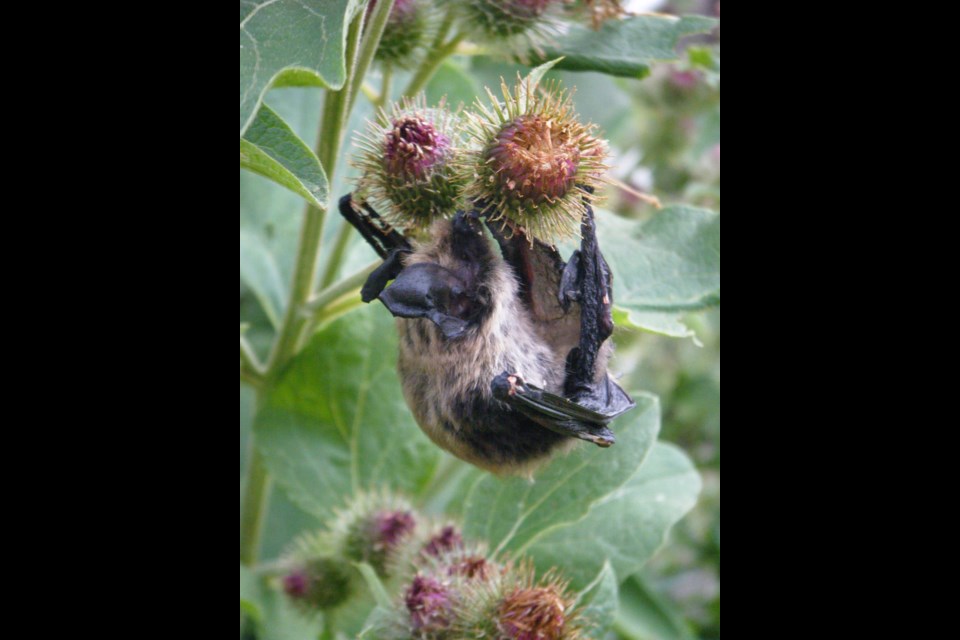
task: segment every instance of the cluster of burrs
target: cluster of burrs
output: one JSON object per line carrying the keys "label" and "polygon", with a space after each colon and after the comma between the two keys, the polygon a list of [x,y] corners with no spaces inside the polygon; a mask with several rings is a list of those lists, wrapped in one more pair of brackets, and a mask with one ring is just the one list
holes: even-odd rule
{"label": "cluster of burrs", "polygon": [[525,234],[529,239],[552,243],[579,233],[586,203],[592,203],[607,167],[608,147],[593,125],[583,123],[575,112],[570,94],[555,84],[542,86],[530,79],[519,79],[513,88],[503,82],[499,96],[488,90],[489,103],[479,99],[472,110],[454,112],[443,103],[429,108],[422,101],[405,101],[381,112],[358,142],[360,152],[354,162],[362,173],[356,194],[371,203],[390,224],[412,235],[425,232],[435,220],[452,217],[458,210],[480,210],[492,221]]}
{"label": "cluster of burrs", "polygon": [[[429,50],[431,42],[447,28],[454,28],[466,39],[497,52],[523,58],[532,51],[539,52],[545,44],[555,41],[563,32],[562,25],[564,21],[587,22],[598,30],[606,20],[622,18],[625,14],[621,0],[395,0],[377,55],[377,60],[383,65],[397,68],[410,69],[421,63]],[[378,0],[372,0],[368,6],[368,12],[372,12]]]}
{"label": "cluster of burrs", "polygon": [[457,525],[433,520],[419,513],[407,502],[389,494],[363,495],[341,512],[327,530],[300,539],[282,562],[284,570],[279,582],[288,597],[307,615],[324,612],[331,616],[360,596],[365,584],[357,567],[369,565],[388,590],[395,593],[391,607],[378,610],[367,624],[374,637],[383,640],[444,640],[482,638],[490,640],[578,640],[582,637],[576,607],[566,584],[553,572],[538,580],[532,564],[493,560],[482,543],[468,542]]}

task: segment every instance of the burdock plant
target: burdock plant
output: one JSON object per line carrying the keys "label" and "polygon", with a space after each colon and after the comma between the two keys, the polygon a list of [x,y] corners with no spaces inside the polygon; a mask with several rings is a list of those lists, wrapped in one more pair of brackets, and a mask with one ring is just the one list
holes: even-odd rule
{"label": "burdock plant", "polygon": [[357,591],[358,585],[354,575],[354,570],[350,563],[344,559],[333,539],[327,531],[303,536],[293,544],[282,562],[282,573],[280,582],[284,592],[299,609],[307,614],[335,609],[345,603]]}
{"label": "burdock plant", "polygon": [[531,565],[498,564],[466,549],[446,557],[419,572],[413,577],[393,615],[380,621],[379,628],[383,636],[390,639],[443,640],[491,639],[496,640],[577,640],[581,639],[579,615],[566,584],[550,574],[538,581]]}
{"label": "burdock plant", "polygon": [[466,180],[464,175],[456,170],[456,159],[463,146],[457,116],[442,103],[435,108],[427,108],[422,99],[418,101],[405,101],[388,111],[382,109],[376,121],[369,124],[366,134],[356,141],[360,149],[355,165],[363,172],[358,184],[358,195],[369,200],[390,223],[408,231],[424,230],[436,219],[449,216],[454,213]]}
{"label": "burdock plant", "polygon": [[[379,47],[376,53],[376,60],[385,66],[407,69],[412,68],[419,62],[431,36],[431,13],[436,12],[426,0],[396,0],[388,21]],[[373,0],[368,7],[368,15],[372,15],[378,0]]]}
{"label": "burdock plant", "polygon": [[351,561],[369,564],[379,576],[386,578],[391,574],[397,557],[404,545],[412,539],[418,527],[418,520],[411,506],[400,498],[385,494],[372,496],[361,496],[345,511],[341,513],[333,528],[342,554]]}
{"label": "burdock plant", "polygon": [[558,16],[563,11],[564,0],[448,0],[452,9],[460,16],[462,28],[473,40],[489,45],[504,53],[513,54],[523,57],[531,50],[536,50],[558,32]]}
{"label": "burdock plant", "polygon": [[469,134],[476,146],[470,157],[467,169],[472,178],[466,192],[468,198],[483,205],[492,221],[523,230],[531,240],[538,239],[549,243],[578,233],[584,214],[584,203],[594,202],[594,192],[606,170],[607,144],[595,135],[595,126],[582,123],[575,112],[570,94],[554,85],[541,88],[534,80],[520,80],[512,91],[504,81],[502,87],[503,102],[488,88],[491,105],[477,102],[477,112],[469,116]]}

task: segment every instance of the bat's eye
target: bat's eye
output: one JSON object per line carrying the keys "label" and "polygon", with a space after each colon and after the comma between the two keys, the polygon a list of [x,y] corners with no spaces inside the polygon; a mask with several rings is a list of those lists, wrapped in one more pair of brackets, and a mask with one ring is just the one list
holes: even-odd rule
{"label": "bat's eye", "polygon": [[469,298],[465,295],[461,294],[456,296],[451,299],[448,312],[455,317],[466,320],[472,316],[473,306]]}

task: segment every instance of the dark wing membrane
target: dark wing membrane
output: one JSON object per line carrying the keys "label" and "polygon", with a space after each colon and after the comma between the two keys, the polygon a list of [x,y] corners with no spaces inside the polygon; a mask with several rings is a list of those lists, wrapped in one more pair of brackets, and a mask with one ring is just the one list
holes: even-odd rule
{"label": "dark wing membrane", "polygon": [[606,426],[635,407],[635,402],[617,385],[608,379],[609,387],[607,403],[598,411],[529,384],[525,385],[526,393],[517,393],[514,397],[518,403],[529,409],[536,411],[546,419],[561,421],[572,420]]}
{"label": "dark wing membrane", "polygon": [[355,227],[381,258],[387,259],[391,252],[399,250],[410,252],[412,248],[408,240],[400,233],[388,225],[375,210],[366,203],[361,204],[359,210],[351,194],[342,197],[339,203],[339,211],[346,221]]}

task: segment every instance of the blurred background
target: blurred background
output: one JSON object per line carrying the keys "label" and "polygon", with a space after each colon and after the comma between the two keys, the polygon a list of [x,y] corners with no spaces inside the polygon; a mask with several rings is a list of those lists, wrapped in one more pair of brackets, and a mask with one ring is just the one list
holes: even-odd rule
{"label": "blurred background", "polygon": [[[717,310],[685,319],[697,338],[680,340],[645,334],[619,333],[617,371],[631,371],[628,388],[645,389],[661,396],[664,409],[664,431],[661,437],[682,447],[695,461],[704,478],[704,491],[697,509],[674,529],[672,540],[644,571],[623,587],[618,633],[621,638],[639,640],[713,640],[721,638],[721,350],[721,311]],[[604,126],[618,147],[617,177],[639,191],[654,193],[665,202],[681,202],[721,210],[721,171],[720,32],[691,41],[687,64],[658,67],[651,78],[641,83],[617,82],[623,102],[615,108],[590,105],[585,96],[596,95],[579,81],[578,105]],[[643,8],[682,15],[695,14],[720,16],[720,1],[691,0],[670,2],[642,2]],[[624,216],[638,216],[636,204],[628,195],[619,194],[611,205]]]}

